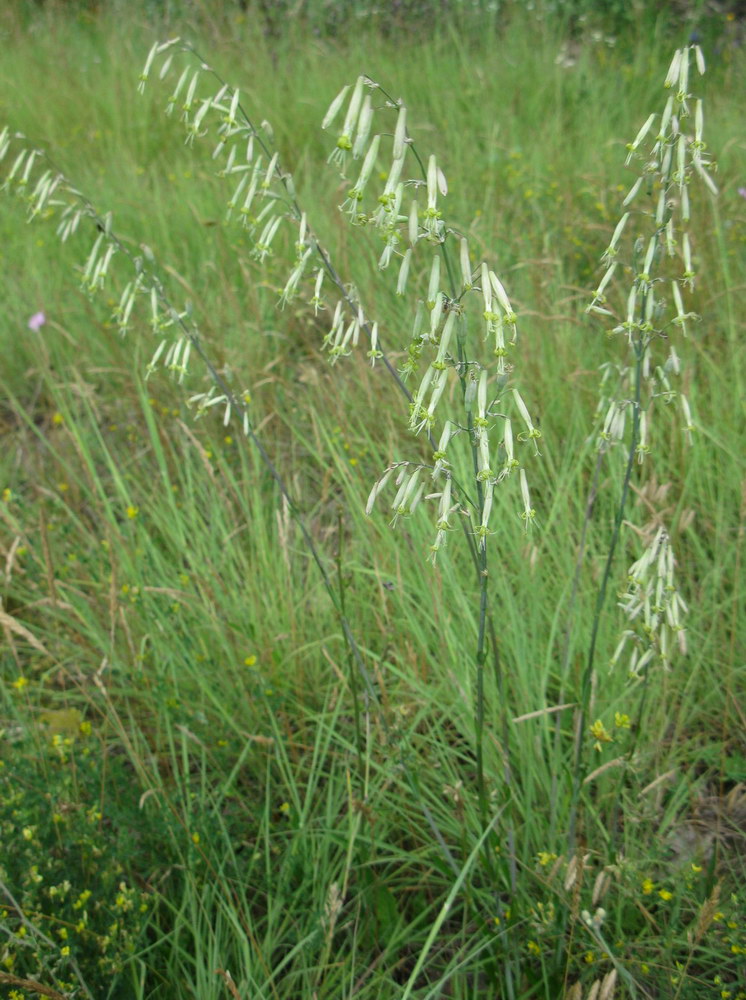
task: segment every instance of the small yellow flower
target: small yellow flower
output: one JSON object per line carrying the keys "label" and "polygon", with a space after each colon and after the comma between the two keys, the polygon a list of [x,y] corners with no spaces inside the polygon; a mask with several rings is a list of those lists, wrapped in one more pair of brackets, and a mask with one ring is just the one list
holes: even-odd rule
{"label": "small yellow flower", "polygon": [[600,718],[591,725],[589,730],[591,735],[594,739],[594,748],[599,752],[602,748],[602,743],[608,743],[613,742],[613,738],[607,730]]}
{"label": "small yellow flower", "polygon": [[631,725],[630,717],[626,714],[615,712],[615,727],[622,729],[629,729]]}
{"label": "small yellow flower", "polygon": [[257,657],[253,654],[248,656],[244,658],[244,666],[251,667],[255,665],[257,661]]}
{"label": "small yellow flower", "polygon": [[64,424],[64,417],[59,412],[55,412],[52,417],[52,423],[56,426],[60,426]]}
{"label": "small yellow flower", "polygon": [[192,842],[196,845],[199,845],[201,839],[199,833],[195,831],[191,834],[191,838]]}
{"label": "small yellow flower", "polygon": [[226,435],[224,438],[224,442],[226,445],[230,445],[233,443],[233,439],[231,435]]}
{"label": "small yellow flower", "polygon": [[658,894],[662,900],[667,901],[673,898],[673,893],[665,889],[660,889]]}
{"label": "small yellow flower", "polygon": [[33,838],[33,830],[29,827],[25,827],[22,831],[22,835],[24,839],[28,841]]}
{"label": "small yellow flower", "polygon": [[537,943],[533,940],[529,940],[527,944],[527,949],[530,954],[537,956],[541,955],[541,949]]}
{"label": "small yellow flower", "polygon": [[69,484],[65,482],[59,482],[57,485],[58,490],[63,493],[69,491]]}
{"label": "small yellow flower", "polygon": [[60,951],[61,955],[65,956],[69,956],[71,951],[70,946],[66,945],[67,946],[62,947]]}
{"label": "small yellow flower", "polygon": [[139,507],[131,504],[126,508],[126,514],[129,519],[134,519],[138,516],[139,512]]}
{"label": "small yellow flower", "polygon": [[642,883],[642,890],[643,894],[647,895],[651,894],[654,888],[654,884],[652,880],[647,877]]}
{"label": "small yellow flower", "polygon": [[538,853],[537,857],[538,863],[543,867],[545,867],[552,863],[557,859],[557,855],[555,853],[545,852],[543,851]]}
{"label": "small yellow flower", "polygon": [[22,691],[29,683],[28,679],[23,676],[19,676],[16,680],[12,682],[12,686],[18,691]]}
{"label": "small yellow flower", "polygon": [[2,498],[4,502],[9,503],[12,498],[12,492],[9,487],[2,490]]}
{"label": "small yellow flower", "polygon": [[279,808],[280,812],[287,816],[290,812],[291,808],[289,802],[283,802]]}

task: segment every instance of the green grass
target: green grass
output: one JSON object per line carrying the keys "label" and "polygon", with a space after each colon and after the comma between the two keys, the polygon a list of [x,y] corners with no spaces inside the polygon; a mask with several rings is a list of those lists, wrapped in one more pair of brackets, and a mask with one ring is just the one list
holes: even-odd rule
{"label": "green grass", "polygon": [[[82,997],[191,998],[584,997],[616,968],[616,997],[744,996],[744,640],[739,620],[743,525],[743,297],[746,229],[742,130],[743,54],[733,45],[712,46],[704,81],[707,144],[718,158],[719,201],[693,197],[697,286],[689,301],[702,320],[678,347],[698,431],[689,449],[673,421],[657,420],[651,458],[634,472],[629,518],[640,525],[660,514],[672,530],[679,586],[690,606],[687,655],[639,685],[605,668],[624,623],[613,598],[639,549],[628,530],[613,565],[589,720],[602,719],[616,740],[593,755],[588,770],[625,758],[582,786],[579,807],[580,878],[567,880],[574,711],[545,712],[563,702],[576,703],[623,470],[615,456],[604,463],[574,604],[575,566],[595,459],[599,364],[621,355],[597,318],[585,314],[632,172],[624,169],[625,144],[660,102],[660,85],[679,37],[649,19],[611,46],[582,35],[574,67],[554,61],[564,38],[554,19],[530,20],[516,8],[495,37],[443,27],[414,48],[405,34],[261,38],[253,21],[231,12],[202,21],[198,46],[274,131],[275,141],[335,265],[359,290],[400,364],[407,346],[411,313],[376,267],[377,243],[349,228],[337,210],[345,189],[326,162],[331,140],[318,126],[333,95],[362,70],[407,100],[410,131],[423,153],[436,152],[449,181],[448,213],[501,276],[522,321],[520,388],[542,428],[541,459],[529,463],[537,526],[524,535],[515,496],[497,500],[489,583],[500,661],[485,672],[485,795],[496,829],[483,840],[473,722],[479,591],[464,540],[455,532],[435,569],[426,560],[433,527],[424,515],[391,532],[385,510],[363,514],[370,486],[392,459],[429,457],[427,447],[406,432],[407,405],[364,351],[331,367],[319,348],[327,328],[304,305],[275,309],[287,269],[279,255],[260,271],[240,229],[222,224],[230,186],[216,178],[209,145],[185,148],[180,123],[164,118],[165,85],[134,91],[154,30],[144,21],[53,14],[3,25],[9,42],[0,67],[0,121],[38,141],[132,247],[152,247],[173,301],[191,300],[211,359],[251,393],[252,416],[322,555],[374,685],[368,702],[336,614],[296,522],[255,450],[216,413],[196,423],[185,399],[210,383],[196,362],[186,387],[143,373],[157,343],[143,323],[122,340],[110,320],[116,285],[91,301],[76,291],[91,232],[60,246],[51,224],[24,225],[22,205],[0,202],[3,356],[0,460],[3,629],[0,764],[8,792],[0,799],[0,970]],[[577,916],[602,904],[608,913],[599,938]],[[48,323],[35,334],[25,324],[41,308]],[[634,729],[614,728],[615,712],[629,716]]]}

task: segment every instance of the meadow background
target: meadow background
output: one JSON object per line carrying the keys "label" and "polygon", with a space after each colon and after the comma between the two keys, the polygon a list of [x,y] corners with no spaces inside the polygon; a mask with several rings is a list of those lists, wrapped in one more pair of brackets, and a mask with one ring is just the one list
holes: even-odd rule
{"label": "meadow background", "polygon": [[[746,772],[743,621],[744,454],[743,292],[746,282],[743,11],[727,4],[505,3],[50,3],[6,5],[0,15],[0,121],[40,144],[131,247],[151,247],[174,301],[191,301],[213,363],[250,392],[253,421],[316,541],[370,673],[377,697],[367,705],[338,620],[292,514],[255,450],[216,413],[196,423],[186,398],[210,384],[197,362],[185,387],[144,371],[157,342],[144,323],[122,340],[111,320],[116,286],[90,299],[77,289],[94,232],[60,245],[51,223],[26,224],[22,205],[5,195],[0,203],[1,398],[0,823],[0,992],[9,997],[170,998],[477,997],[744,997]],[[541,458],[530,463],[536,525],[525,534],[513,502],[503,502],[489,559],[498,662],[484,692],[487,793],[498,819],[487,838],[475,791],[473,652],[480,600],[465,545],[456,533],[434,569],[427,560],[433,525],[416,516],[392,532],[385,509],[364,516],[369,488],[391,460],[429,454],[407,431],[407,405],[363,350],[331,367],[320,346],[329,325],[302,300],[276,308],[289,268],[280,251],[259,269],[241,228],[223,223],[229,188],[215,173],[210,144],[185,147],[182,126],[162,114],[168,92],[155,81],[139,97],[136,83],[152,42],[185,35],[242,94],[258,122],[265,118],[316,230],[402,362],[412,313],[377,267],[376,241],[349,228],[338,210],[347,188],[326,164],[331,142],[319,124],[334,94],[363,71],[408,102],[410,132],[424,153],[435,152],[449,182],[448,213],[502,277],[521,320],[521,390],[542,426]],[[594,467],[600,365],[621,355],[588,306],[633,173],[624,169],[625,145],[662,101],[662,84],[672,53],[696,32],[707,59],[705,138],[718,163],[719,198],[692,196],[697,283],[689,304],[702,318],[678,346],[697,433],[690,448],[674,422],[659,421],[647,465],[636,467],[628,516],[641,526],[663,515],[673,534],[679,586],[690,606],[687,654],[639,683],[606,668],[623,624],[613,597],[637,553],[634,531],[624,534],[601,627],[592,709],[615,741],[589,753],[600,774],[584,786],[575,836],[569,839],[573,713],[545,710],[575,704],[623,469],[613,456],[603,463],[577,587],[575,569]],[[607,911],[592,927],[579,914]]]}

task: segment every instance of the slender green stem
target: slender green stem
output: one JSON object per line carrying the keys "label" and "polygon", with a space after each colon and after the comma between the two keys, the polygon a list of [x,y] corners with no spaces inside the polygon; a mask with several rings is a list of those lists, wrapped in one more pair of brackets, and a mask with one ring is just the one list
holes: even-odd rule
{"label": "slender green stem", "polygon": [[[568,825],[568,852],[575,850],[578,807],[582,785],[582,765],[584,738],[588,714],[598,635],[614,558],[621,533],[639,436],[642,376],[643,362],[648,343],[640,333],[634,346],[635,360],[635,389],[632,428],[623,483],[610,543],[596,600],[588,652],[584,671],[581,680],[580,705],[577,713],[573,770],[573,786]],[[644,316],[644,301],[642,312]]]}

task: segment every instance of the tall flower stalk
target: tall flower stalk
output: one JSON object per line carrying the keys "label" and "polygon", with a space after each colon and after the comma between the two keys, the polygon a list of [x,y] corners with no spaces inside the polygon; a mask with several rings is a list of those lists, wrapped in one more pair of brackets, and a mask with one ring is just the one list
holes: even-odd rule
{"label": "tall flower stalk", "polygon": [[[690,189],[699,182],[713,195],[717,194],[704,139],[703,101],[690,93],[690,65],[693,59],[700,76],[706,69],[700,47],[693,45],[676,51],[663,86],[669,93],[661,115],[651,114],[627,148],[626,164],[637,163],[640,172],[621,204],[624,210],[601,260],[605,270],[587,311],[610,321],[609,340],[620,340],[626,351],[625,359],[604,365],[598,444],[600,455],[622,448],[625,457],[621,489],[609,547],[596,600],[589,645],[581,681],[576,733],[573,790],[569,843],[573,848],[596,659],[600,625],[623,525],[635,466],[645,464],[654,446],[655,432],[663,410],[677,412],[686,443],[692,443],[693,422],[688,400],[675,381],[681,370],[680,341],[688,336],[688,325],[699,317],[685,308],[684,295],[694,287]],[[686,651],[684,617],[688,608],[675,582],[675,559],[668,530],[659,523],[653,532],[639,531],[645,549],[630,567],[618,603],[628,621],[609,663],[611,669],[626,660],[629,677],[639,681],[656,665],[669,670],[675,650]],[[618,276],[631,273],[632,283],[622,296],[616,290]]]}

